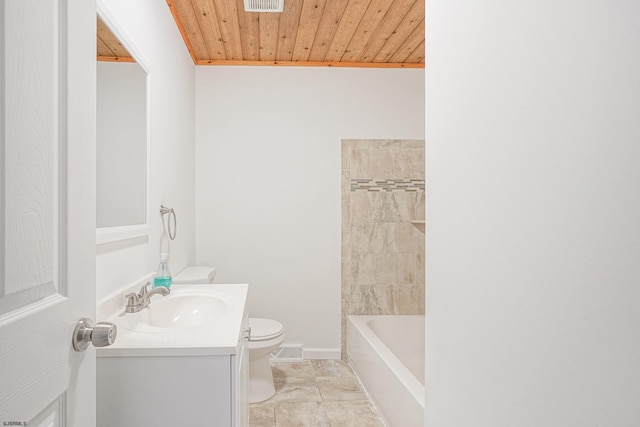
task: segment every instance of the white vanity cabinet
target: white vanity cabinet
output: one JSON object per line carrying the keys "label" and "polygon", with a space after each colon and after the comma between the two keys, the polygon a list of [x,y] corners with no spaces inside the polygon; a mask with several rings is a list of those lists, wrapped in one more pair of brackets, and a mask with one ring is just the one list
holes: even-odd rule
{"label": "white vanity cabinet", "polygon": [[[143,334],[118,329],[118,337],[114,346],[97,349],[97,427],[127,426],[136,427],[161,427],[184,426],[213,427],[248,427],[248,395],[247,391],[249,354],[248,347],[248,317],[245,311],[243,297],[241,310],[233,322],[221,322],[213,327],[234,327],[235,345],[229,345],[229,334],[226,330],[227,342],[217,346],[200,342],[189,345],[187,340],[177,339],[169,335],[147,333]],[[203,328],[200,333],[207,333]]]}

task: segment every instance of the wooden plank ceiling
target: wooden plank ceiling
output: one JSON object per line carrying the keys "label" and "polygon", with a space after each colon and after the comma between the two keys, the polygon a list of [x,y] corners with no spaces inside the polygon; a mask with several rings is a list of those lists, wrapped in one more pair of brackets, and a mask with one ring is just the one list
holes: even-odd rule
{"label": "wooden plank ceiling", "polygon": [[266,65],[384,67],[423,68],[425,55],[425,0],[285,0],[283,13],[266,13],[244,12],[243,0],[166,0],[195,64],[202,65]]}
{"label": "wooden plank ceiling", "polygon": [[131,55],[118,39],[104,23],[100,18],[97,18],[97,61],[122,62],[136,62]]}

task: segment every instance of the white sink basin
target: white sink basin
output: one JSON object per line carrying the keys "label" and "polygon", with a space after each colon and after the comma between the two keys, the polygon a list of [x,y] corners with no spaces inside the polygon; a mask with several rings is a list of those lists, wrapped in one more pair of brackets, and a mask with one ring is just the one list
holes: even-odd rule
{"label": "white sink basin", "polygon": [[196,356],[237,354],[239,341],[246,324],[246,301],[248,290],[248,284],[193,284],[187,285],[173,284],[167,296],[154,295],[148,307],[137,313],[124,313],[127,300],[124,296],[131,292],[138,292],[140,286],[149,278],[143,278],[138,282],[120,290],[98,302],[97,307],[97,317],[117,324],[118,332],[116,342],[107,347],[101,347],[96,350],[98,357],[115,357]]}
{"label": "white sink basin", "polygon": [[174,330],[179,330],[193,328],[212,323],[218,319],[225,316],[229,310],[230,306],[228,299],[224,295],[209,291],[188,290],[173,290],[168,296],[153,296],[148,307],[136,313],[120,313],[115,320],[118,326],[131,331],[153,333],[164,333]]}

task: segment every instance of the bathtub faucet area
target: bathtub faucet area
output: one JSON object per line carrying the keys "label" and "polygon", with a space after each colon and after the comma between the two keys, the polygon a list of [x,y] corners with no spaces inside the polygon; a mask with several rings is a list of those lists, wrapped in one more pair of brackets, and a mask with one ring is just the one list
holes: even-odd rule
{"label": "bathtub faucet area", "polygon": [[125,308],[125,313],[135,313],[140,311],[147,307],[150,303],[150,298],[155,295],[160,294],[164,296],[168,295],[170,292],[169,288],[162,286],[157,287],[150,291],[148,289],[150,282],[146,282],[137,294],[133,292],[126,295],[127,300],[127,304]]}

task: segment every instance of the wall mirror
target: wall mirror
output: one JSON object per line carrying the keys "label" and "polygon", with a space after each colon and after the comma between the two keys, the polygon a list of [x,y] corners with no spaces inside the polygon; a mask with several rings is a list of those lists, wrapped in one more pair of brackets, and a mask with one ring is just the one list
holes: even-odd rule
{"label": "wall mirror", "polygon": [[148,235],[147,207],[148,125],[148,85],[149,73],[130,43],[104,10],[98,8],[97,25],[97,89],[96,208],[97,244],[129,239]]}

